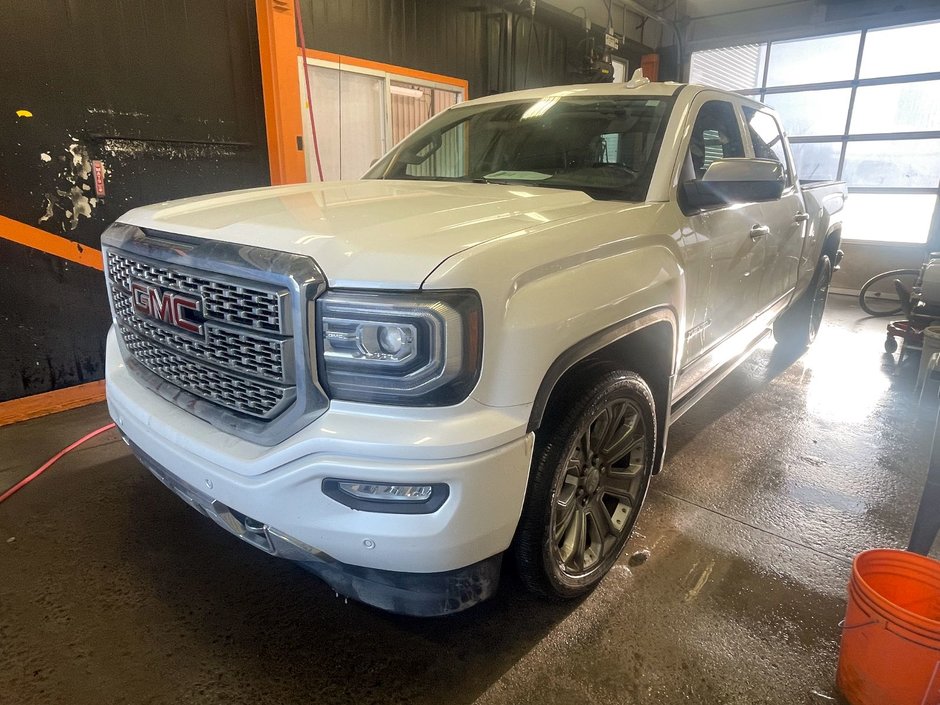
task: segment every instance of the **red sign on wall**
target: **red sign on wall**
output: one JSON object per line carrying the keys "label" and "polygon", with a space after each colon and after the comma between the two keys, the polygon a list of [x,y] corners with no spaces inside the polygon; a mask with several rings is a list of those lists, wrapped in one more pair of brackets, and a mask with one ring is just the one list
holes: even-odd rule
{"label": "red sign on wall", "polygon": [[101,160],[93,160],[92,163],[94,179],[95,191],[96,196],[100,198],[106,196],[105,183],[105,169]]}

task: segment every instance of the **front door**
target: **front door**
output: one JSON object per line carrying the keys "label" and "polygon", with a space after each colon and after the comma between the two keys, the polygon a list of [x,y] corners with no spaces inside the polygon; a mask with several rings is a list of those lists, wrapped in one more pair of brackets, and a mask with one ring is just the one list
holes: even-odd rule
{"label": "front door", "polygon": [[766,252],[759,297],[762,307],[769,307],[788,294],[795,285],[804,238],[806,234],[808,217],[804,209],[803,198],[795,179],[785,147],[783,136],[778,123],[771,113],[744,106],[743,113],[755,157],[777,161],[782,165],[787,179],[785,189],[780,199],[759,204],[761,221],[770,229],[765,239]]}
{"label": "front door", "polygon": [[[762,226],[762,210],[760,204],[751,203],[720,206],[688,213],[690,231],[684,240],[690,277],[689,290],[691,320],[687,321],[685,364],[689,364],[725,339],[759,312],[760,279],[766,251],[765,238],[755,234],[753,228]],[[693,105],[693,111],[697,110],[684,163],[679,180],[701,179],[712,162],[724,158],[742,158],[746,156],[740,123],[734,106],[730,101],[699,97]]]}

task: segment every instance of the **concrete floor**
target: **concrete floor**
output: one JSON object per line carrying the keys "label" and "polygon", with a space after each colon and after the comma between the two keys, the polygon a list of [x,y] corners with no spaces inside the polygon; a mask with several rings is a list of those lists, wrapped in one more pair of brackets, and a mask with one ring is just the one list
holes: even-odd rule
{"label": "concrete floor", "polygon": [[[627,553],[596,592],[577,604],[546,604],[527,597],[511,574],[494,600],[454,617],[425,621],[392,616],[340,599],[308,573],[245,545],[187,507],[142,469],[113,432],[97,437],[0,507],[0,703],[173,703],[393,703],[770,703],[838,703],[834,680],[845,588],[852,554],[873,546],[905,547],[926,471],[936,403],[918,412],[913,402],[913,368],[896,375],[882,351],[883,321],[863,319],[851,299],[834,296],[816,345],[796,362],[779,359],[769,342],[673,428],[665,470],[655,481]],[[0,489],[10,485],[69,442],[109,421],[100,405],[0,429]]]}

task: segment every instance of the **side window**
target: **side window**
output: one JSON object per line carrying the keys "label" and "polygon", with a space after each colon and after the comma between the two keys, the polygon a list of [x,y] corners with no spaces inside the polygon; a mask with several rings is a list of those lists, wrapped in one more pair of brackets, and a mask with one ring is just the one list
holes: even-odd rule
{"label": "side window", "polygon": [[609,133],[601,136],[602,152],[602,162],[608,164],[619,164],[620,142],[621,135],[618,133]]}
{"label": "side window", "polygon": [[782,133],[776,121],[771,115],[749,107],[744,107],[743,111],[748,127],[756,158],[777,161],[782,165],[788,186],[792,183],[791,173],[785,151]]}
{"label": "side window", "polygon": [[732,104],[724,101],[710,101],[703,104],[693,126],[687,160],[691,173],[686,177],[698,180],[702,178],[710,165],[716,160],[726,158],[741,158],[745,156],[742,137]]}

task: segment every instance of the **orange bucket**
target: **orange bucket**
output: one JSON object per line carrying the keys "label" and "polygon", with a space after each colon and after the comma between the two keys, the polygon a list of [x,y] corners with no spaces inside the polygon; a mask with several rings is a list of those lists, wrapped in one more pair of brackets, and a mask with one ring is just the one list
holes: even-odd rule
{"label": "orange bucket", "polygon": [[852,705],[940,705],[940,562],[917,554],[899,550],[879,549],[862,552],[855,557],[848,589],[848,602],[843,628],[837,679],[839,689]]}

